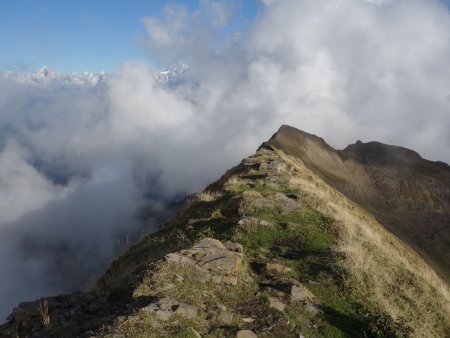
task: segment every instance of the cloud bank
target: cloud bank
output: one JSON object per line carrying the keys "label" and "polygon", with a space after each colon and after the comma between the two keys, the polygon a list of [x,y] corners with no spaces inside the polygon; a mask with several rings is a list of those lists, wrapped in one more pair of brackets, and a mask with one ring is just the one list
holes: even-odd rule
{"label": "cloud bank", "polygon": [[[17,302],[36,298],[40,296],[82,288],[89,279],[100,272],[128,237],[144,230],[151,231],[167,210],[167,203],[205,186],[242,158],[250,154],[282,124],[288,124],[323,137],[335,147],[342,147],[359,139],[366,141],[377,140],[415,149],[427,158],[450,162],[450,13],[439,1],[421,0],[365,1],[361,0],[265,0],[257,17],[248,25],[236,24],[234,3],[202,0],[199,9],[193,12],[177,5],[168,5],[161,17],[142,19],[148,33],[140,44],[158,64],[187,63],[190,69],[167,82],[161,82],[145,61],[130,61],[100,81],[25,81],[13,76],[0,76],[0,271],[0,316],[4,317]],[[147,218],[140,217],[146,209]]]}

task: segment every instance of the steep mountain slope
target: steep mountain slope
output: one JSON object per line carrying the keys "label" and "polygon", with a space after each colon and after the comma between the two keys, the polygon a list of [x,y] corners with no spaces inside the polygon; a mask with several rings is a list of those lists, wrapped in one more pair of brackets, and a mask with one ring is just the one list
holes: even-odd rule
{"label": "steep mountain slope", "polygon": [[[154,234],[143,238],[112,263],[91,292],[53,297],[45,300],[22,304],[13,311],[7,323],[0,327],[0,337],[255,337],[379,337],[450,337],[450,288],[417,253],[390,232],[375,213],[381,210],[370,185],[373,179],[363,168],[363,158],[375,157],[366,151],[352,149],[337,153],[320,138],[284,126],[252,156],[244,160],[203,192],[188,198],[176,217]],[[413,197],[414,205],[423,205],[429,215],[436,213],[424,199]],[[443,167],[443,173],[433,174],[434,181],[446,173],[446,165],[436,164]],[[425,187],[423,191],[434,197],[435,192]],[[365,194],[364,184],[370,188]]]}
{"label": "steep mountain slope", "polygon": [[446,280],[450,283],[450,166],[441,162],[433,162],[423,159],[414,151],[400,147],[387,145],[376,142],[364,143],[358,142],[341,151],[334,150],[321,139],[288,126],[282,126],[272,139],[265,143],[263,147],[273,147],[300,159],[317,175],[375,216],[385,227],[420,253]]}

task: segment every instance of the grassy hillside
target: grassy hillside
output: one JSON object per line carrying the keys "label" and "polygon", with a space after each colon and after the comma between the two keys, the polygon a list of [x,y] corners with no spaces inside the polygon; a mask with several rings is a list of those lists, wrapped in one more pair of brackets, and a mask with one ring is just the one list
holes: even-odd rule
{"label": "grassy hillside", "polygon": [[359,141],[340,151],[333,149],[323,139],[288,126],[282,126],[279,130],[264,146],[277,149],[300,160],[314,173],[372,215],[386,228],[410,246],[424,258],[446,281],[450,284],[450,166],[441,162],[428,161],[415,152],[405,148],[375,142],[363,143]]}
{"label": "grassy hillside", "polygon": [[[212,237],[224,241],[230,240],[243,245],[245,256],[244,274],[237,286],[226,289],[219,285],[208,285],[206,296],[195,291],[205,289],[186,278],[169,292],[153,288],[147,284],[155,283],[153,269],[135,289],[134,296],[171,296],[183,301],[203,305],[203,316],[188,324],[203,336],[233,336],[240,328],[252,329],[259,336],[295,336],[301,333],[304,337],[444,337],[450,334],[449,288],[418,255],[389,233],[370,215],[327,184],[300,161],[279,151],[260,150],[256,155],[228,173],[207,191],[192,197],[177,218],[163,230],[184,239],[187,247],[204,237]],[[112,326],[103,334],[108,337],[118,333],[128,336],[135,328],[136,317],[132,316],[124,322]],[[235,315],[233,324],[222,326],[213,321],[216,305],[223,305]],[[308,294],[307,301],[291,302],[290,289],[295,283],[306,289]],[[105,288],[115,283],[119,260],[104,277],[98,286]],[[157,334],[183,332],[187,329],[181,321],[179,328],[165,327]],[[270,307],[274,297],[286,306],[282,312]],[[247,324],[242,320],[248,316],[261,319]],[[155,264],[165,265],[164,259]],[[145,330],[138,333],[145,336]]]}
{"label": "grassy hillside", "polygon": [[[11,337],[78,337],[252,337],[252,333],[264,337],[450,337],[450,289],[416,253],[391,234],[369,214],[328,184],[299,159],[275,150],[261,149],[253,156],[245,160],[202,193],[191,196],[175,218],[156,233],[146,237],[113,262],[91,293],[79,297],[76,302],[63,301],[64,307],[53,298],[48,301],[51,325],[44,327],[39,312],[33,319],[22,315],[27,311],[17,311],[8,324],[0,329],[0,336]],[[84,317],[75,311],[82,308]]]}

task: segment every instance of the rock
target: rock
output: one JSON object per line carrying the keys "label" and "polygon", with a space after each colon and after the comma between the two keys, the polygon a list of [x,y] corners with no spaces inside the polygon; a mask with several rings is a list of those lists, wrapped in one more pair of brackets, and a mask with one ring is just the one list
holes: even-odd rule
{"label": "rock", "polygon": [[314,296],[306,287],[299,283],[299,285],[292,285],[291,290],[291,300],[294,301],[303,302],[309,299],[311,299],[315,298]]}
{"label": "rock", "polygon": [[202,338],[200,334],[192,327],[189,328],[189,329],[193,335],[197,338]]}
{"label": "rock", "polygon": [[195,319],[197,318],[197,314],[198,312],[197,307],[189,305],[180,304],[180,306],[175,310],[175,314],[180,315],[188,319]]}
{"label": "rock", "polygon": [[267,209],[265,208],[273,209],[275,208],[281,212],[281,214],[288,214],[294,212],[302,211],[302,207],[298,201],[292,199],[281,193],[277,192],[266,192],[268,193],[263,193],[258,196],[253,196],[249,198],[249,202],[255,207],[259,209]]}
{"label": "rock", "polygon": [[237,252],[242,253],[243,253],[243,246],[241,244],[235,243],[228,241],[225,244],[225,246],[228,250]]}
{"label": "rock", "polygon": [[223,277],[220,275],[215,275],[211,277],[211,280],[216,284],[221,284],[222,282]]}
{"label": "rock", "polygon": [[306,312],[310,314],[315,316],[316,315],[320,314],[322,311],[315,305],[311,303],[307,303],[305,309]]}
{"label": "rock", "polygon": [[195,267],[195,273],[194,277],[195,281],[197,281],[201,283],[205,283],[211,281],[213,277],[209,271],[200,267],[196,266]]}
{"label": "rock", "polygon": [[257,336],[253,331],[249,330],[241,330],[237,332],[237,334],[236,338],[257,338]]}
{"label": "rock", "polygon": [[182,254],[182,250],[181,252],[170,253],[165,256],[166,261],[171,262],[179,263],[183,265],[195,266],[195,261],[185,255]]}
{"label": "rock", "polygon": [[291,271],[291,268],[288,267],[278,262],[274,261],[273,262],[269,262],[266,264],[266,268],[268,272],[276,273],[280,274],[281,273],[286,273]]}
{"label": "rock", "polygon": [[269,227],[273,227],[273,224],[270,222],[253,217],[244,217],[238,221],[238,224],[242,226],[254,226]]}
{"label": "rock", "polygon": [[270,222],[264,220],[260,220],[259,223],[260,226],[265,227],[273,227],[273,224]]}
{"label": "rock", "polygon": [[226,248],[219,240],[211,238],[203,238],[203,239],[196,243],[193,247],[194,248],[206,248],[210,249],[212,248],[221,250],[225,250]]}
{"label": "rock", "polygon": [[221,311],[221,312],[218,317],[218,321],[222,324],[227,325],[231,325],[233,320],[233,314],[227,311]]}
{"label": "rock", "polygon": [[205,252],[203,256],[198,257],[197,264],[202,267],[210,271],[222,274],[230,274],[238,272],[241,266],[242,260],[242,254],[226,250],[229,252],[220,251],[220,252],[215,251],[213,252]]}
{"label": "rock", "polygon": [[238,221],[238,225],[244,226],[249,225],[254,225],[259,223],[259,220],[257,218],[253,217],[244,217]]}
{"label": "rock", "polygon": [[268,173],[272,175],[276,175],[284,173],[288,172],[287,171],[287,164],[283,162],[275,160],[274,161],[270,161],[268,164]]}
{"label": "rock", "polygon": [[122,322],[126,320],[128,318],[125,316],[121,316],[117,317],[116,321],[118,322]]}
{"label": "rock", "polygon": [[246,323],[250,323],[254,321],[256,319],[249,317],[245,317],[247,318],[243,318],[242,321]]}
{"label": "rock", "polygon": [[268,297],[269,303],[270,308],[273,308],[281,312],[285,311],[286,305],[277,298],[273,297]]}
{"label": "rock", "polygon": [[198,309],[194,306],[181,303],[173,299],[169,298],[162,298],[155,301],[149,305],[142,309],[142,311],[148,312],[154,315],[157,320],[162,321],[166,321],[170,319],[174,314],[179,315],[185,318],[189,319],[193,319],[197,318]]}
{"label": "rock", "polygon": [[243,246],[237,243],[227,242],[226,245],[215,239],[211,238],[204,238],[195,244],[192,248],[169,254],[165,256],[166,261],[176,263],[188,267],[192,267],[196,269],[195,274],[195,280],[204,283],[212,281],[217,284],[225,284],[236,285],[238,281],[237,276],[242,264],[243,256]]}
{"label": "rock", "polygon": [[238,277],[234,275],[230,275],[226,276],[223,276],[222,278],[222,282],[223,284],[232,285],[237,285],[238,283]]}

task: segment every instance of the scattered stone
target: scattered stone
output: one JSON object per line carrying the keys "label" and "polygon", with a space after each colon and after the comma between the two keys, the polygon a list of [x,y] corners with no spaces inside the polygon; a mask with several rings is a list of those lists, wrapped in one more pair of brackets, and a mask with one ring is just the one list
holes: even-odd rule
{"label": "scattered stone", "polygon": [[231,325],[233,321],[233,314],[227,311],[221,311],[221,312],[218,317],[218,321],[222,324],[227,325]]}
{"label": "scattered stone", "polygon": [[292,285],[291,290],[291,297],[292,301],[303,302],[309,299],[314,299],[315,297],[314,296],[306,287],[299,283],[299,285]]}
{"label": "scattered stone", "polygon": [[215,276],[211,276],[213,277],[211,278],[213,282],[217,284],[221,284],[222,283],[222,279],[223,279],[221,275],[213,275]]}
{"label": "scattered stone", "polygon": [[268,173],[272,175],[276,175],[284,173],[288,172],[287,171],[287,164],[283,162],[275,160],[274,161],[270,161],[268,164]]}
{"label": "scattered stone", "polygon": [[283,215],[301,211],[303,208],[300,202],[285,195],[279,192],[272,192],[256,193],[253,191],[248,192],[244,192],[242,195],[244,199],[243,206],[241,206],[242,212],[245,216],[245,210],[263,209],[275,209]]}
{"label": "scattered stone", "polygon": [[305,309],[306,312],[310,314],[315,316],[316,315],[320,314],[322,311],[315,305],[311,303],[307,303]]}
{"label": "scattered stone", "polygon": [[253,225],[258,224],[259,220],[257,218],[253,217],[244,217],[238,221],[238,225],[244,226],[249,225]]}
{"label": "scattered stone", "polygon": [[259,220],[259,225],[263,227],[273,227],[273,224],[272,223],[265,220]]}
{"label": "scattered stone", "polygon": [[196,243],[193,247],[194,248],[205,248],[210,249],[215,248],[221,250],[223,250],[227,248],[219,240],[212,238],[203,238],[203,239]]}
{"label": "scattered stone", "polygon": [[212,276],[213,277],[209,271],[197,266],[195,266],[195,270],[196,270],[194,277],[195,280],[201,283],[206,283],[212,280]]}
{"label": "scattered stone", "polygon": [[273,297],[268,297],[269,303],[270,308],[273,308],[281,312],[285,311],[286,305],[277,298]]}
{"label": "scattered stone", "polygon": [[266,264],[266,268],[268,272],[276,273],[280,274],[281,273],[286,273],[291,271],[291,268],[288,267],[278,262],[274,261],[273,262],[269,262]]}
{"label": "scattered stone", "polygon": [[256,319],[249,317],[245,317],[247,318],[243,318],[242,321],[246,323],[250,323],[254,321]]}
{"label": "scattered stone", "polygon": [[225,244],[225,246],[228,250],[237,252],[242,253],[244,252],[243,247],[242,245],[238,243],[235,243],[228,241]]}
{"label": "scattered stone", "polygon": [[225,284],[230,285],[234,285],[234,286],[238,284],[238,277],[234,275],[224,275],[226,276],[222,276],[222,283]]}
{"label": "scattered stone", "polygon": [[190,319],[196,319],[198,310],[197,307],[181,303],[173,299],[169,298],[162,298],[155,301],[141,310],[148,312],[152,314],[160,321],[166,321],[170,319],[174,314],[179,315],[185,318]]}
{"label": "scattered stone", "polygon": [[257,338],[257,336],[253,331],[249,330],[241,330],[237,332],[237,334],[236,338]]}
{"label": "scattered stone", "polygon": [[238,223],[239,225],[244,226],[252,226],[269,227],[273,227],[273,224],[270,222],[253,217],[245,217],[238,221]]}
{"label": "scattered stone", "polygon": [[187,305],[183,305],[179,304],[181,305],[175,311],[175,313],[180,315],[188,319],[195,319],[197,316],[197,308],[194,306]]}

